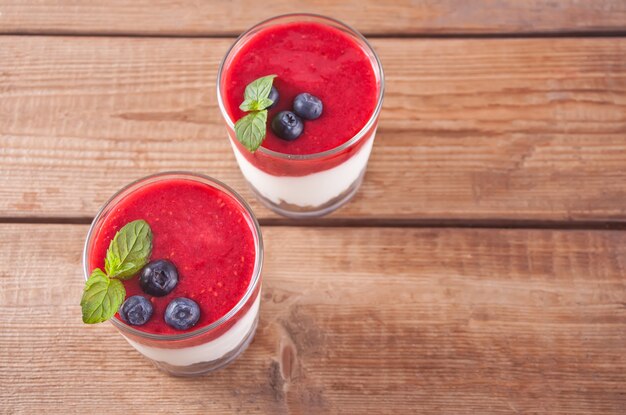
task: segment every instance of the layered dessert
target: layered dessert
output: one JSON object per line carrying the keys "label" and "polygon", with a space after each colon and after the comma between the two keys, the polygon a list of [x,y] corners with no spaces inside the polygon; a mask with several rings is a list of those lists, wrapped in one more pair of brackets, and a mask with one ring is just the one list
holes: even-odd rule
{"label": "layered dessert", "polygon": [[178,375],[191,375],[213,370],[231,361],[243,351],[252,338],[257,324],[260,299],[261,238],[257,224],[244,201],[223,185],[206,177],[183,173],[173,173],[153,176],[140,181],[123,190],[110,201],[94,221],[85,248],[85,273],[92,276],[99,271],[111,274],[111,255],[115,247],[123,259],[133,254],[125,252],[141,243],[141,230],[149,229],[151,249],[145,248],[146,258],[131,274],[119,278],[125,291],[124,301],[111,320],[131,345],[165,371]]}
{"label": "layered dessert", "polygon": [[[347,201],[356,191],[362,179],[373,144],[383,92],[382,67],[374,52],[361,35],[348,27],[334,20],[312,15],[287,15],[263,22],[242,35],[226,55],[218,76],[218,99],[228,130],[232,147],[242,173],[259,198],[272,209],[288,216],[315,216],[328,213]],[[252,114],[260,114],[266,112],[257,125],[265,125],[265,134],[258,148],[250,148],[246,130],[237,128],[239,123]],[[261,87],[251,96],[250,91],[259,81],[270,78],[271,90],[263,96]]]}

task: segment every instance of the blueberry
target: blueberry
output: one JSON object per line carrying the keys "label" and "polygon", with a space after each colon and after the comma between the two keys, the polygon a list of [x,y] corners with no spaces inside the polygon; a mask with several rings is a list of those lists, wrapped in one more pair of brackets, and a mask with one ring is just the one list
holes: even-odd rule
{"label": "blueberry", "polygon": [[157,260],[151,262],[144,267],[141,273],[139,281],[143,291],[148,294],[159,297],[169,294],[176,286],[178,282],[178,273],[174,264],[167,260]]}
{"label": "blueberry", "polygon": [[268,110],[274,108],[278,103],[280,99],[280,96],[277,89],[273,86],[272,85],[268,98],[273,101],[272,105],[271,105],[268,107],[267,108]]}
{"label": "blueberry", "polygon": [[322,115],[323,107],[322,101],[318,98],[308,93],[301,93],[295,97],[293,104],[293,109],[296,114],[301,117],[308,120],[313,120],[318,118]]}
{"label": "blueberry", "polygon": [[142,296],[138,295],[134,295],[126,299],[119,310],[120,317],[126,322],[131,325],[143,325],[149,320],[153,313],[153,305],[149,300]]}
{"label": "blueberry", "polygon": [[291,141],[296,139],[302,134],[304,127],[303,120],[291,111],[280,111],[273,119],[271,125],[272,129],[277,136],[285,140]]}
{"label": "blueberry", "polygon": [[172,327],[179,330],[185,330],[191,328],[198,322],[200,315],[200,309],[196,302],[190,299],[181,297],[172,300],[167,306],[164,317],[166,323]]}

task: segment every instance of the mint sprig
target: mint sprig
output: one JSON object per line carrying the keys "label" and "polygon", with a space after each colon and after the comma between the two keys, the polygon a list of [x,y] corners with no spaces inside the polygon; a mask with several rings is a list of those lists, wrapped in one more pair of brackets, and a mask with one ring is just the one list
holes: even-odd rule
{"label": "mint sprig", "polygon": [[94,269],[86,282],[81,301],[82,315],[83,322],[89,324],[99,323],[110,319],[118,310],[125,298],[126,292],[122,280],[129,279],[142,269],[148,262],[152,248],[152,230],[145,220],[137,220],[127,224],[118,231],[110,244],[106,254],[104,272],[99,268]]}
{"label": "mint sprig", "polygon": [[274,79],[277,75],[268,75],[257,79],[246,86],[244,93],[244,100],[239,107],[243,112],[250,112],[235,123],[235,133],[238,141],[251,152],[256,151],[261,145],[266,136],[267,108],[274,103],[269,97]]}

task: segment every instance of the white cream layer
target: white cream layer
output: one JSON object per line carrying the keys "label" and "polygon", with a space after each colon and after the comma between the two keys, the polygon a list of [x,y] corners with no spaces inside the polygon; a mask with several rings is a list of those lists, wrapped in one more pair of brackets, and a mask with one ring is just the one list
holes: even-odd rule
{"label": "white cream layer", "polygon": [[259,311],[260,299],[260,292],[254,303],[248,311],[227,331],[219,337],[206,343],[190,347],[175,349],[161,348],[143,345],[124,336],[131,345],[142,354],[150,359],[176,366],[186,366],[201,362],[207,362],[219,359],[239,346],[246,337],[254,324],[255,319]]}
{"label": "white cream layer", "polygon": [[252,164],[242,155],[237,147],[231,142],[232,147],[240,168],[247,181],[263,196],[278,205],[283,202],[302,207],[315,207],[320,206],[337,197],[347,190],[357,179],[366,166],[370,155],[375,136],[375,131],[369,139],[356,154],[341,164],[330,169],[303,176],[277,176],[269,174],[259,169]]}

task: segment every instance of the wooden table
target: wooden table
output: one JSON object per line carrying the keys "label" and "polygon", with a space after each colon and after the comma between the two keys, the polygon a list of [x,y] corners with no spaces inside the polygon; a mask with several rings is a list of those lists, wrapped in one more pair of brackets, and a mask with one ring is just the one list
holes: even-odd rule
{"label": "wooden table", "polygon": [[[321,1],[226,2],[170,1],[7,1],[0,3],[0,391],[0,413],[241,413],[246,414],[477,413],[626,414],[626,2],[619,0],[481,0]],[[207,173],[232,185],[250,201],[263,227],[266,251],[261,321],[255,340],[243,356],[227,369],[198,379],[173,379],[159,372],[127,345],[110,324],[83,326],[78,305],[82,287],[80,252],[89,223],[99,206],[120,186],[143,175],[176,168]],[[329,14],[353,25],[370,37],[386,68],[387,91],[378,134],[363,187],[350,204],[326,218],[303,223],[286,220],[264,209],[247,189],[230,150],[215,99],[216,66],[235,36],[260,19],[295,10]]]}

